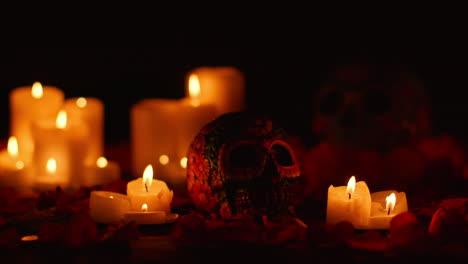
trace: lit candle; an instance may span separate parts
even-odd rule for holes
[[[31,194],[32,192],[33,178],[29,168],[26,168],[24,163],[18,156],[18,146],[17,139],[13,136],[8,139],[7,149],[0,152],[0,187],[4,187],[8,186],[14,188],[18,193],[25,194]]]
[[[27,165],[29,164],[32,158],[34,147],[34,143],[31,128],[32,122],[40,120],[49,121],[54,121],[62,105],[64,98],[64,93],[58,88],[50,86],[42,86],[39,82],[35,82],[32,86],[19,87],[12,90],[10,94],[10,100],[9,104],[10,110],[10,135],[16,137],[18,141],[18,154],[21,160]]]
[[[127,184],[127,196],[129,197],[130,203],[132,210],[136,211],[140,211],[144,203],[148,205],[148,211],[163,211],[167,214],[169,214],[171,210],[171,204],[173,196],[173,192],[169,189],[167,185],[164,181],[153,179],[153,170],[152,165],[148,165],[144,171],[143,176],[135,180],[131,181]]]
[[[185,98],[179,100],[149,99],[142,100],[132,107],[131,116],[131,139],[133,163],[133,171],[135,175],[141,175],[147,164],[154,164],[156,169],[158,178],[164,181],[174,189],[185,191],[186,172],[185,167],[187,151],[193,139],[203,126],[214,119],[216,115],[215,104],[201,103],[200,96],[202,88],[197,78],[193,77],[189,79],[189,95]]]
[[[166,223],[166,212],[164,211],[155,211],[149,212],[148,210],[148,206],[145,202],[141,207],[141,211],[129,211],[124,214],[124,222],[134,222],[139,225],[143,225],[160,224]]]
[[[383,191],[372,193],[371,196],[372,201],[371,208],[371,215],[369,219],[369,226],[365,229],[389,229],[391,219],[396,215],[400,213],[408,211],[408,207],[407,203],[406,194],[403,192],[399,192],[392,190],[387,191]]]
[[[83,177],[81,181],[81,186],[87,187],[91,187],[100,185],[104,185],[109,183],[120,178],[120,168],[119,164],[115,162],[109,161],[104,157],[99,157],[94,164],[86,165],[84,170]]]
[[[200,104],[214,104],[216,109],[216,115],[218,116],[224,113],[241,111],[245,109],[245,82],[243,74],[239,70],[232,67],[201,67],[196,69],[195,69],[188,74],[188,79],[189,79],[187,92],[190,94],[192,88],[189,86],[191,85],[190,81],[199,82],[199,87],[200,93],[197,99]]]
[[[360,181],[356,183],[355,177],[352,176],[349,181],[347,186],[339,186],[335,187],[331,184],[328,190],[327,208],[326,215],[326,222],[330,224],[336,224],[343,221],[347,221],[353,224],[356,228],[368,226],[368,223],[371,211],[371,197],[369,189],[365,181]]]
[[[118,223],[124,221],[124,215],[130,208],[130,204],[127,196],[119,193],[103,191],[92,191],[90,195],[90,215],[96,222],[109,224],[112,223]]]
[[[84,149],[84,163],[88,165],[94,165],[97,159],[103,155],[104,143],[103,144],[104,132],[104,126],[103,122],[104,116],[104,106],[101,100],[94,98],[88,98],[81,97],[77,98],[72,98],[65,100],[63,108],[67,113],[70,123],[76,122],[80,122],[82,125],[87,127],[89,136],[83,147]]]

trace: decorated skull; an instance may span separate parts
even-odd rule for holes
[[[317,94],[315,104],[316,108],[313,126],[316,133],[323,136],[329,142],[343,146],[365,148],[383,151],[388,150],[412,138],[423,135],[429,130],[428,105],[427,97],[422,85],[416,77],[407,71],[389,64],[384,65],[365,62],[344,64],[333,71]]]
[[[283,129],[276,127],[268,117],[244,112],[235,112],[222,115],[202,128],[189,147],[187,169],[187,186],[188,192],[197,209],[205,212],[219,214],[223,219],[228,219],[238,215],[265,215],[272,216],[292,214],[294,210],[294,193],[292,189],[294,184],[300,175],[299,165],[285,134]]]

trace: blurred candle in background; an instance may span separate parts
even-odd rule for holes
[[[31,128],[32,122],[39,121],[54,122],[60,109],[61,109],[64,99],[64,95],[63,91],[55,87],[49,86],[42,86],[39,82],[35,82],[32,86],[28,86],[18,87],[12,90],[9,97],[10,117],[10,135],[16,137],[18,144],[18,156],[27,166],[31,161],[34,149],[33,137],[31,133]]]
[[[17,139],[13,136],[8,139],[7,149],[0,152],[0,187],[11,187],[15,189],[18,193],[23,194],[32,194],[33,180],[31,172],[29,167],[25,167],[25,165],[23,161],[19,159],[18,154],[18,148]]]
[[[191,84],[190,79],[194,82],[198,81],[200,93],[197,97],[200,104],[214,104],[216,109],[216,115],[218,116],[224,113],[231,112],[235,112],[245,110],[245,80],[242,72],[235,68],[226,66],[227,67],[200,67],[193,70],[187,75],[187,82],[186,95],[190,95]]]

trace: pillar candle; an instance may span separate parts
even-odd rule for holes
[[[60,111],[55,121],[41,120],[33,123],[32,131],[35,147],[33,158],[33,164],[35,171],[36,184],[39,190],[44,190],[53,189],[57,186],[64,188],[72,188],[76,189],[80,185],[80,180],[83,170],[83,161],[86,151],[86,145],[85,143],[88,138],[88,133],[87,129],[82,123],[77,120],[70,124],[67,119],[67,115],[65,111]],[[51,164],[51,159],[54,159],[55,167],[55,171],[51,171],[47,168],[47,164]]]
[[[187,96],[190,92],[190,78],[194,78],[196,76],[200,84],[200,94],[199,96],[200,104],[214,104],[216,109],[216,115],[218,116],[224,113],[241,111],[245,109],[245,82],[243,74],[237,69],[233,67],[199,67],[190,72],[187,77]]]
[[[389,229],[391,219],[396,215],[400,213],[408,211],[407,201],[405,192],[398,192],[394,190],[389,190],[385,191],[380,191],[371,194],[372,203],[371,201],[371,214],[369,219],[369,223],[366,229]],[[395,201],[392,203],[391,195],[394,194]]]
[[[88,128],[88,133],[89,137],[86,142],[86,146],[84,160],[85,164],[90,165],[94,165],[97,159],[103,155],[104,143],[103,144],[104,134],[104,107],[102,101],[96,98],[88,98],[81,97],[77,98],[71,98],[65,100],[63,108],[67,113],[68,118],[72,124],[76,119]]]
[[[8,186],[14,188],[18,193],[23,194],[32,194],[33,182],[34,180],[29,166],[26,168],[24,163],[18,156],[18,146],[17,141],[15,137],[10,137],[7,145],[7,149],[0,152],[0,187],[6,187]]]
[[[99,157],[94,164],[85,165],[83,176],[81,182],[81,186],[87,187],[91,187],[108,184],[115,180],[119,179],[121,177],[120,173],[120,167],[118,163],[112,161],[108,161],[105,157]]]
[[[347,221],[353,224],[355,228],[365,227],[368,226],[369,219],[371,212],[371,197],[369,189],[365,181],[360,181],[356,183],[355,177],[353,175],[346,186],[339,186],[335,187],[332,185],[329,186],[328,193],[326,217],[326,222],[330,224],[336,224],[343,221]]]
[[[147,211],[163,211],[169,214],[171,210],[171,204],[173,196],[173,192],[169,189],[167,185],[164,181],[153,179],[153,170],[152,165],[148,165],[145,170],[142,177],[135,180],[131,181],[127,184],[127,195],[129,198],[132,211],[141,211],[143,204],[147,204]]]
[[[90,215],[96,222],[109,224],[114,223],[118,223],[123,221],[125,212],[129,211],[130,205],[127,195],[122,194],[113,192],[103,191],[92,191],[90,195]]]
[[[33,138],[31,132],[31,125],[33,121],[43,120],[48,121],[54,121],[62,105],[64,98],[64,93],[58,88],[50,86],[43,86],[37,82],[30,86],[18,87],[12,90],[9,96],[10,118],[10,135],[16,137],[18,141],[19,158],[27,164],[31,161],[34,148]]]

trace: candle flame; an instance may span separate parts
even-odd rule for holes
[[[57,167],[56,160],[54,158],[50,158],[47,162],[46,167],[47,171],[52,174],[56,172]]]
[[[105,168],[108,164],[108,162],[106,158],[104,157],[99,157],[96,162],[97,166],[100,168]]]
[[[66,128],[67,124],[67,115],[66,111],[62,110],[58,113],[56,120],[56,127],[62,129]]]
[[[195,107],[200,106],[199,97],[201,89],[200,88],[200,84],[198,76],[196,74],[192,74],[189,76],[189,80],[188,87],[189,96],[191,99],[191,104]]]
[[[86,107],[87,103],[87,100],[83,97],[81,97],[76,100],[76,104],[79,108],[83,108]]]
[[[7,151],[11,157],[16,158],[18,155],[18,143],[16,137],[12,136],[11,136],[8,141],[7,146]]]
[[[153,169],[151,164],[149,164],[145,169],[143,175],[143,186],[148,192],[148,190],[151,186],[153,179]]]
[[[108,197],[111,199],[113,199],[115,197],[111,195],[111,196]]]
[[[40,82],[34,82],[32,86],[31,93],[33,97],[34,98],[38,99],[42,98],[43,94],[43,88]]]
[[[395,193],[391,193],[390,195],[386,197],[386,209],[388,213],[389,215],[390,213],[394,208],[396,203],[396,197]]]
[[[159,159],[160,164],[165,165],[167,165],[169,162],[169,157],[166,155],[164,154],[160,156]]]
[[[184,158],[181,158],[180,162],[180,166],[185,169],[187,166],[187,161],[188,161],[187,157],[182,157]]]
[[[148,205],[145,203],[144,203],[141,208],[142,213],[143,212],[147,212],[148,210]]]
[[[347,193],[349,196],[350,199],[351,197],[351,196],[354,192],[356,185],[356,181],[355,176],[352,176],[349,180],[347,186],[347,190],[346,188]]]

